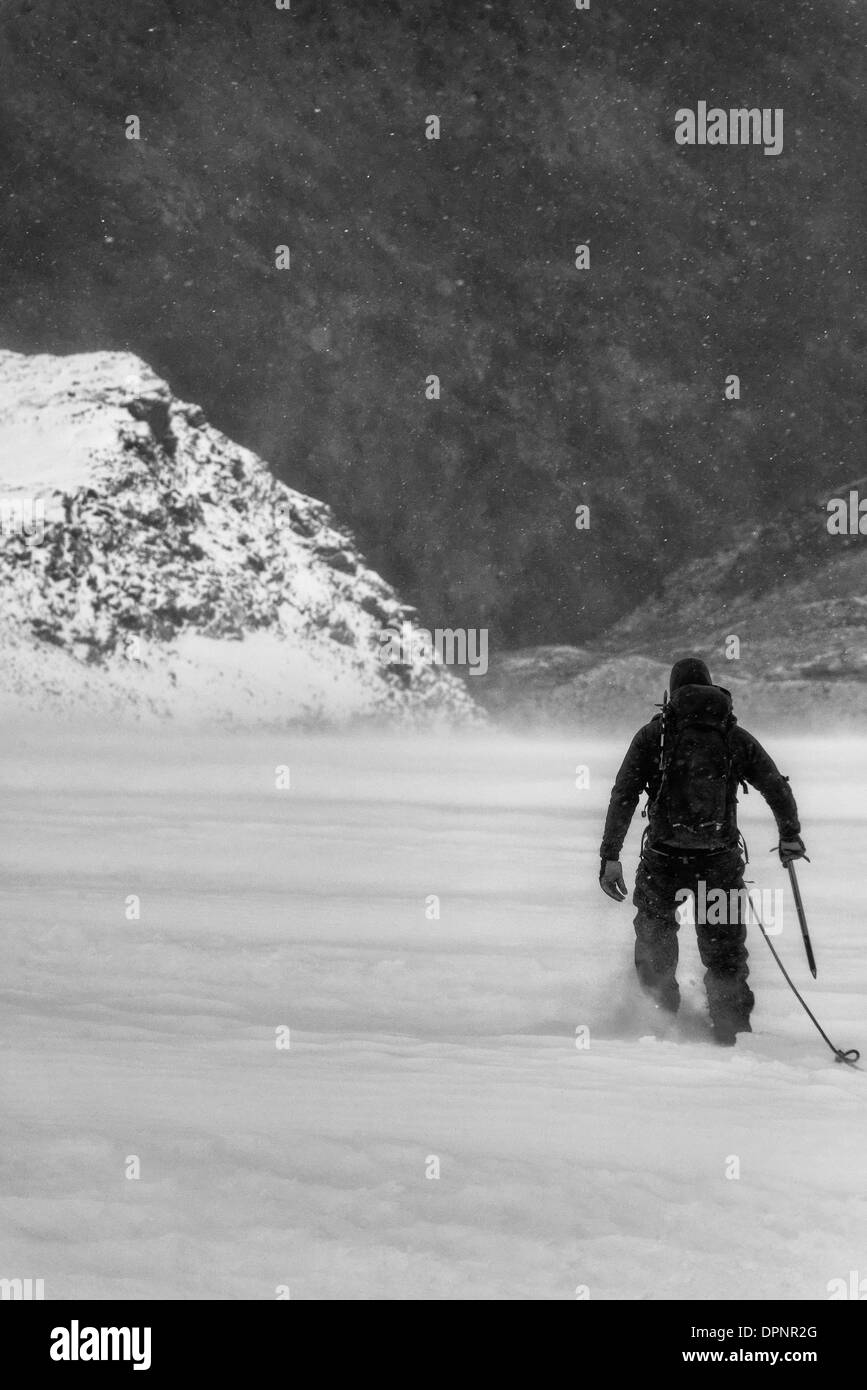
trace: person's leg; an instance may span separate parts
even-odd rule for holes
[[[733,1041],[735,1033],[751,1031],[750,1016],[755,1000],[748,984],[748,954],[746,946],[746,924],[747,920],[746,891],[743,879],[744,862],[739,855],[726,860],[721,866],[706,870],[707,895],[711,896],[716,889],[725,892],[725,901],[717,915],[709,904],[707,915],[718,919],[696,925],[700,956],[706,968],[705,980],[710,1016],[715,1032],[722,1040]]]
[[[657,871],[648,869],[642,859],[637,870],[633,897],[636,913],[634,920],[635,936],[635,966],[641,986],[664,1009],[676,1013],[681,1000],[676,977],[678,958],[678,922],[676,916],[675,885]]]

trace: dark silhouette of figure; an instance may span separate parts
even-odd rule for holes
[[[736,723],[729,691],[714,684],[703,660],[692,657],[677,661],[670,672],[669,695],[660,712],[636,733],[617,775],[611,795],[601,848],[600,884],[607,895],[620,902],[628,895],[620,862],[621,849],[640,795],[646,791],[648,826],[644,834],[634,890],[635,963],[639,981],[661,1009],[675,1013],[679,1007],[677,909],[690,893],[697,903],[714,903],[701,922],[696,912],[696,928],[714,1037],[722,1044],[733,1045],[738,1032],[749,1031],[754,997],[748,983],[743,843],[737,825],[737,793],[749,783],[761,792],[774,814],[779,832],[779,853],[784,866],[805,854],[795,800],[787,781],[758,741]]]

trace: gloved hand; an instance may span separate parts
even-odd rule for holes
[[[623,878],[620,860],[606,860],[600,875],[600,885],[607,896],[608,896],[618,903],[627,897],[627,890]]]
[[[795,860],[807,857],[805,847],[803,842],[799,836],[787,841],[780,840],[778,850],[782,864],[786,867]]]

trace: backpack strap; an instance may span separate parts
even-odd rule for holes
[[[732,748],[731,737],[735,727],[736,721],[733,715],[730,715],[726,731],[726,737],[727,745],[730,751],[731,769],[734,773],[738,784],[744,795],[749,795],[749,787],[741,771],[736,765],[737,761],[736,756]]]
[[[651,805],[659,796],[664,778],[667,765],[667,759],[670,759],[670,723],[671,713],[668,692],[665,690],[662,703],[657,706],[662,712],[660,716],[660,745],[657,757],[657,779],[649,778],[643,790],[647,798],[645,805],[641,812],[642,819],[646,819]],[[655,796],[653,792],[652,780],[656,780],[657,784]]]
[[[670,716],[669,698],[668,691],[665,690],[662,703],[660,707],[662,712],[661,719],[660,748],[658,762],[658,767],[661,777],[665,769],[666,745],[666,738]]]

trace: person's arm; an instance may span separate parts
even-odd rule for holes
[[[739,755],[738,762],[741,775],[762,794],[773,813],[778,827],[782,855],[782,846],[799,847],[803,854],[803,843],[800,838],[800,825],[796,802],[788,781],[759,742],[743,729],[739,729]],[[790,857],[800,857],[799,853]]]
[[[640,796],[647,785],[652,773],[654,756],[658,748],[651,726],[646,725],[635,735],[624,758],[614,783],[608,808],[600,851],[602,863],[601,869],[604,874],[606,861],[618,861],[629,826]]]

